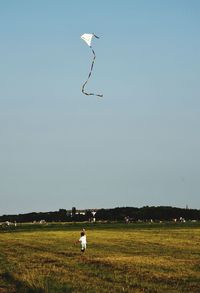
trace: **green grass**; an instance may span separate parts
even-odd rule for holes
[[[168,224],[131,224],[127,225],[118,223],[102,224],[60,223],[60,224],[39,225],[27,224],[20,225],[15,229],[1,230],[0,235],[0,292],[22,293],[29,292],[113,292],[181,292],[200,292],[200,223]],[[88,248],[85,254],[81,255],[79,245],[73,245],[78,238],[82,227],[87,229]]]

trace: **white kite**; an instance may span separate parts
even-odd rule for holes
[[[82,93],[89,96],[90,95],[94,95],[99,97],[103,97],[103,95],[102,94],[98,94],[90,93],[85,92],[85,85],[86,85],[88,81],[91,76],[94,64],[96,57],[95,53],[91,45],[92,39],[94,37],[98,39],[100,38],[94,34],[83,34],[81,37],[81,39],[83,39],[91,49],[93,53],[94,56],[93,59],[91,66],[91,67],[87,80],[85,82],[82,87]]]

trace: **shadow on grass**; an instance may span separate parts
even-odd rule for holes
[[[37,286],[31,286],[26,283],[15,278],[12,273],[8,272],[3,272],[5,273],[1,274],[1,278],[5,280],[13,289],[12,293],[13,292],[22,293],[69,293],[73,292],[73,290],[70,285],[64,284],[59,284],[54,280],[48,277],[44,279],[44,288],[41,288],[36,285]]]

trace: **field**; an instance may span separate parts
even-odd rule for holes
[[[44,225],[30,224],[24,224],[5,230],[0,230],[0,292],[15,292],[19,293],[26,292],[116,292],[188,292],[200,292],[200,223],[148,224],[126,224],[114,223],[106,224],[56,223]],[[79,237],[80,231],[83,227],[87,230],[88,247],[85,254],[81,256],[79,245],[74,243]]]

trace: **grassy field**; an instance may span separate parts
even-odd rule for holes
[[[101,292],[185,292],[200,292],[200,224],[196,223],[170,224],[94,224],[73,224],[62,223],[44,225],[24,224],[9,230],[0,230],[0,292],[15,292],[19,293],[26,292]],[[85,254],[81,255],[79,245],[73,244],[79,237],[80,231],[84,226],[87,232],[88,248]]]

